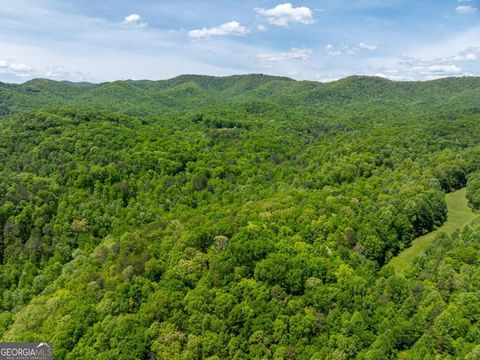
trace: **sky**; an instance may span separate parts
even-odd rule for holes
[[[351,75],[371,75],[397,80],[428,80],[451,76],[480,76],[480,0],[302,0],[289,2],[258,0],[229,1],[215,0],[192,1],[186,0],[0,0],[0,81],[20,83],[33,78],[47,78],[58,80],[99,82],[129,79],[166,79],[182,74],[200,74],[222,76],[237,74],[260,73],[290,77],[300,80],[331,81]]]

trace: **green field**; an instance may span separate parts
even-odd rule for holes
[[[477,216],[468,205],[466,197],[466,188],[445,195],[448,208],[448,219],[443,225],[434,231],[429,233],[414,240],[411,246],[403,251],[388,263],[395,268],[396,272],[402,272],[406,270],[416,256],[420,255],[435,239],[439,233],[443,232],[449,234],[453,233],[456,229],[460,228],[474,220]]]

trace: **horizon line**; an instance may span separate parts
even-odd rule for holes
[[[187,77],[189,76],[222,79],[237,77],[261,76],[275,78],[279,80],[298,82],[312,82],[322,84],[328,84],[342,81],[353,78],[358,78],[379,79],[395,83],[426,83],[451,79],[480,79],[480,76],[472,75],[439,77],[435,79],[419,80],[406,80],[390,79],[385,77],[373,75],[355,74],[349,75],[329,81],[312,80],[308,79],[299,80],[287,76],[283,76],[260,73],[250,73],[226,75],[211,75],[203,74],[185,73],[173,77],[161,79],[150,79],[146,78],[136,79],[119,79],[110,81],[94,82],[85,80],[83,81],[58,80],[42,77],[34,78],[21,82],[12,82],[0,81],[0,84],[15,85],[21,86],[36,81],[49,81],[59,83],[81,84],[98,85],[120,82],[156,82],[169,81],[183,77]]]

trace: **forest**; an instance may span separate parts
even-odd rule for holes
[[[395,82],[380,78],[356,76],[325,84],[261,75],[221,77],[186,75],[163,81],[120,81],[99,84],[58,82],[38,78],[21,84],[0,84],[0,340],[53,342],[55,359],[184,359],[368,360],[401,359],[480,359],[480,223],[476,220],[450,233],[442,233],[401,272],[389,263],[417,238],[439,228],[448,218],[446,194],[465,187],[468,204],[474,212],[480,211],[480,78],[469,77],[420,82]]]

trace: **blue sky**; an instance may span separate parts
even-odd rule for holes
[[[354,74],[383,76],[395,80],[426,80],[449,76],[480,75],[480,0],[358,0],[284,1],[247,0],[236,2],[213,0],[198,1],[146,0],[0,0],[0,81],[19,83],[38,76],[59,80],[102,82],[122,79],[164,79],[187,73],[218,75],[261,73],[321,81],[329,81]]]

